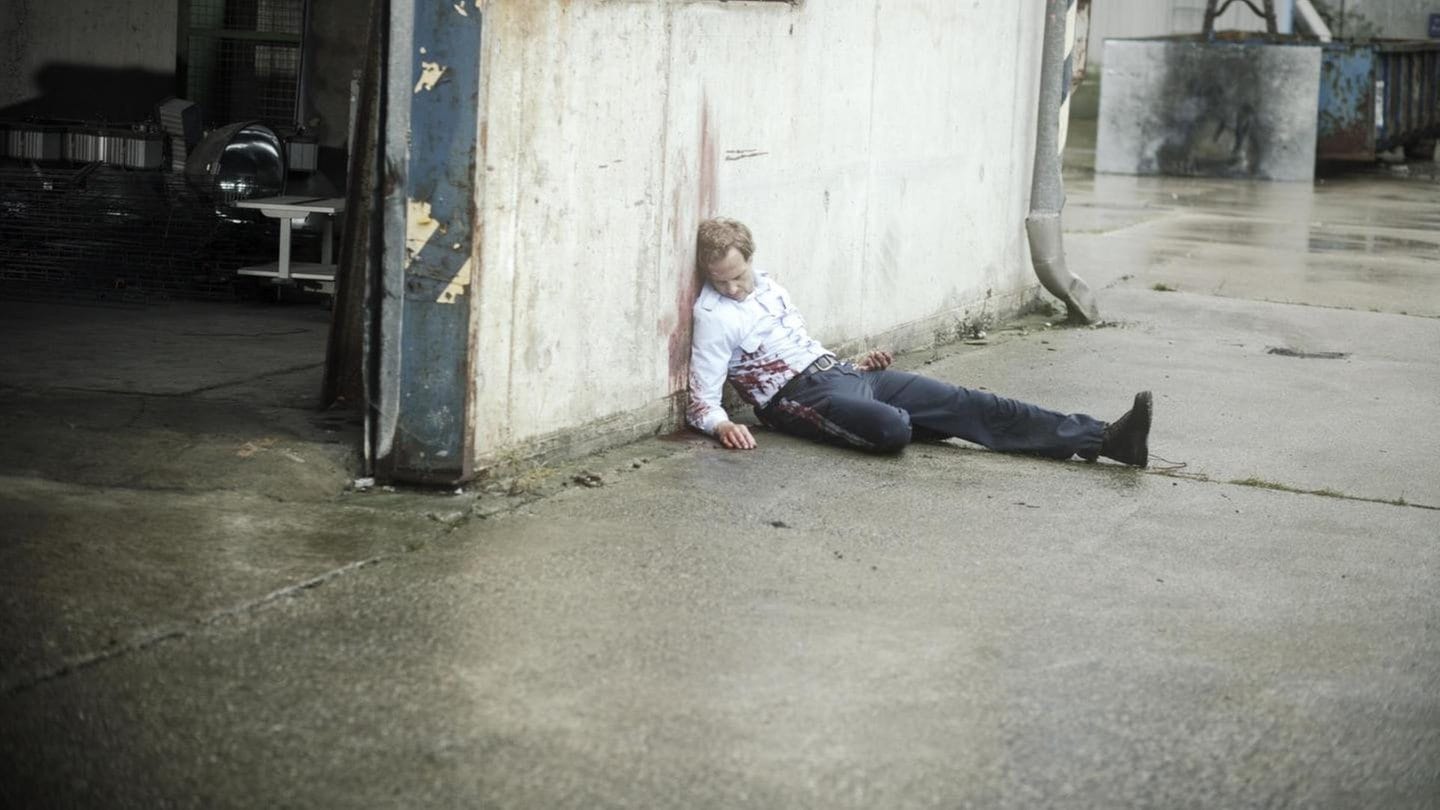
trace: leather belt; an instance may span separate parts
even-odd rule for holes
[[[785,383],[772,397],[762,410],[767,410],[784,396],[789,388],[798,381],[812,374],[827,371],[837,366],[839,362],[835,356],[830,354],[823,354]]]
[[[804,376],[814,373],[829,370],[838,364],[838,361],[834,355],[827,354],[823,354],[801,371],[797,376]]]

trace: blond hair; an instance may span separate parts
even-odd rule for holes
[[[727,218],[713,218],[702,221],[698,227],[696,256],[697,266],[703,271],[711,265],[724,259],[732,248],[737,249],[748,263],[755,250],[752,234],[746,225],[736,220]]]

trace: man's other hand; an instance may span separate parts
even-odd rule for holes
[[[716,434],[723,446],[732,449],[753,449],[757,446],[755,440],[746,426],[727,421],[718,426]]]
[[[887,368],[893,363],[893,355],[889,352],[881,350],[871,350],[864,355],[856,365],[856,368],[862,371],[877,370],[882,370]]]

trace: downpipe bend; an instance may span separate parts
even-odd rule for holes
[[[1068,269],[1063,244],[1063,231],[1059,212],[1032,212],[1025,223],[1035,273],[1045,289],[1065,303],[1067,308],[1067,321],[1092,325],[1099,320],[1098,304],[1094,294],[1085,281]]]
[[[1071,70],[1068,58],[1074,35],[1077,0],[1046,0],[1046,14],[1030,211],[1025,223],[1035,274],[1045,289],[1066,304],[1068,321],[1091,325],[1099,320],[1098,304],[1090,286],[1068,269],[1065,257],[1061,216],[1065,200],[1061,170],[1062,137],[1060,124],[1067,118]]]

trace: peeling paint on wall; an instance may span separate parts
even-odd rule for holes
[[[395,187],[385,196],[401,209],[386,208],[384,243],[403,252],[397,259],[404,272],[387,274],[381,309],[379,409],[394,414],[391,424],[377,427],[392,434],[389,453],[377,453],[376,468],[403,481],[450,483],[468,478],[473,451],[472,374],[474,362],[469,289],[478,270],[474,236],[477,137],[482,79],[478,53],[482,43],[480,13],[457,16],[453,0],[421,0],[391,5],[391,75],[402,79],[386,100],[387,163],[398,162],[394,170]]]
[[[432,208],[430,202],[411,199],[407,201],[406,230],[406,269],[413,262],[415,257],[425,246],[438,229],[440,223],[432,217]]]
[[[438,296],[435,303],[444,304],[454,304],[460,297],[465,295],[467,287],[471,284],[473,259],[467,259],[460,269]]]
[[[417,94],[422,91],[431,91],[443,76],[447,68],[436,62],[427,62],[421,61],[421,73],[413,92]]]

